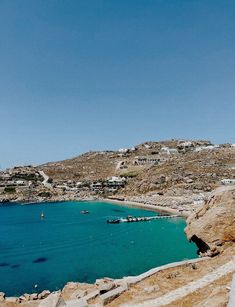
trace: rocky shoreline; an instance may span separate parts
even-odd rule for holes
[[[209,271],[213,269],[217,265],[222,265],[227,261],[232,261],[235,253],[234,248],[235,236],[233,223],[235,214],[234,204],[235,198],[235,188],[230,187],[214,191],[204,204],[193,213],[190,216],[187,220],[186,234],[189,240],[192,240],[198,247],[199,253],[203,258],[181,262],[179,265],[173,263],[165,266],[153,269],[136,277],[125,277],[119,280],[115,280],[108,278],[97,280],[95,284],[83,284],[76,282],[70,282],[66,284],[62,291],[49,292],[47,289],[40,293],[24,294],[19,297],[6,297],[4,293],[0,292],[0,307],[14,307],[19,305],[23,307],[39,307],[68,306],[88,306],[95,303],[99,306],[107,305],[114,306],[119,306],[119,303],[112,305],[112,301],[117,299],[126,300],[129,296],[126,297],[126,292],[131,290],[133,285],[144,283],[148,284],[148,280],[151,280],[152,276],[164,272],[168,272],[165,278],[169,278],[169,282],[173,282],[178,275],[182,271],[186,270],[188,266],[192,266],[193,272],[202,266],[202,275],[207,266]],[[119,204],[142,206],[147,206],[148,210],[152,205],[133,203],[127,200],[119,200],[109,199],[105,201],[109,201]],[[144,293],[143,298],[147,299],[157,291],[155,286],[148,286],[143,289]],[[204,260],[205,265],[193,264]]]
[[[205,258],[195,258],[197,259],[185,260],[168,264],[154,268],[137,276],[129,276],[118,279],[107,278],[97,279],[94,284],[90,284],[75,282],[68,282],[62,290],[50,292],[49,290],[45,290],[40,293],[24,294],[18,297],[6,297],[4,292],[0,292],[0,306],[11,304],[19,304],[23,307],[25,303],[28,306],[32,306],[37,303],[39,307],[43,306],[52,307],[51,298],[55,299],[58,303],[59,300],[64,301],[65,305],[67,300],[71,302],[75,300],[81,300],[77,306],[87,306],[85,305],[79,305],[83,300],[90,301],[99,297],[102,302],[102,305],[105,305],[113,300],[115,296],[119,295],[129,288],[129,286],[134,285],[159,272],[169,269],[185,265],[189,265],[197,263],[209,259]],[[41,303],[46,301],[47,297],[47,305],[41,304]],[[113,294],[113,290],[116,289],[114,296]]]
[[[45,203],[52,204],[53,202],[76,201],[82,202],[91,201],[97,201],[111,203],[118,205],[130,207],[135,207],[158,212],[166,212],[172,214],[176,214],[181,215],[186,218],[188,215],[175,209],[169,208],[171,207],[153,205],[142,202],[138,202],[130,200],[125,199],[121,200],[118,200],[114,198],[110,198],[106,199],[107,198],[93,197],[85,197],[81,199],[71,199],[67,200],[59,198],[45,200],[40,199],[24,202],[20,204],[23,205],[40,204]],[[21,304],[27,302],[32,302],[39,301],[44,299],[51,294],[50,290],[45,290],[40,293],[24,294],[18,297],[6,297],[4,292],[0,292],[0,302],[10,303]],[[71,282],[67,284],[62,292],[66,292],[66,289],[78,284],[80,288],[80,283],[75,283]],[[103,280],[105,284],[112,279],[105,278]],[[4,205],[11,205],[17,202],[7,202],[9,203],[4,203]],[[59,296],[61,292],[52,292],[52,293],[57,293]],[[96,285],[97,287],[97,282]]]

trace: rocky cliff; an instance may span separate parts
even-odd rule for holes
[[[235,187],[224,187],[216,190],[206,202],[204,206],[196,211],[195,213],[188,218],[187,223],[188,224],[185,230],[188,239],[192,241],[197,244],[199,254],[203,256],[206,255],[213,256],[218,254],[224,251],[228,247],[232,245],[235,241]]]

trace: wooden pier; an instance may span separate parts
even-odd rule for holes
[[[182,217],[183,216],[177,215],[157,215],[159,216],[142,217],[134,217],[120,218],[112,220],[107,220],[107,223],[115,224],[120,223],[140,222],[155,220],[162,219],[166,219]]]

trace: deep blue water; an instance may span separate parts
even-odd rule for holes
[[[183,231],[186,224],[183,218],[137,223],[107,224],[106,220],[110,218],[123,217],[128,215],[139,216],[149,216],[156,215],[156,213],[133,208],[129,208],[100,202],[61,202],[59,203],[52,203],[25,205],[19,205],[0,207],[0,291],[4,291],[8,296],[41,291],[45,289],[54,290],[61,288],[69,281],[93,282],[98,278],[107,276],[115,278],[139,274],[153,267],[175,261],[197,257],[196,252],[196,247],[188,242]],[[90,214],[84,215],[80,214],[80,210],[89,210]],[[46,219],[41,220],[40,215],[43,210]],[[33,287],[38,284],[37,290]]]

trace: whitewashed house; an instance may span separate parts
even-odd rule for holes
[[[123,153],[128,153],[129,151],[129,149],[127,148],[120,148],[118,151],[118,152]]]
[[[145,156],[143,157],[135,157],[134,164],[137,165],[135,164],[140,165],[149,165],[147,164],[152,165],[150,164],[155,165],[159,164],[160,160],[158,157]]]
[[[219,148],[219,145],[209,145],[207,146],[198,146],[195,148],[195,152],[199,152],[203,151],[214,150]]]
[[[27,182],[23,180],[17,180],[16,183],[17,186],[26,186],[27,184]]]
[[[111,176],[113,177],[108,177],[107,180],[107,184],[110,185],[119,187],[117,186],[123,186],[125,185],[126,179],[123,177]]]
[[[103,190],[103,184],[100,182],[95,182],[91,184],[91,190],[95,192],[99,192]]]
[[[221,184],[226,185],[235,185],[235,179],[223,179],[222,181],[221,179]]]
[[[181,142],[177,144],[177,148],[179,152],[185,152],[192,151],[194,148],[194,144],[190,141],[184,141],[186,142]]]
[[[178,153],[178,150],[175,148],[171,148],[164,146],[163,146],[160,151],[163,153],[165,153],[169,155],[172,154]]]

